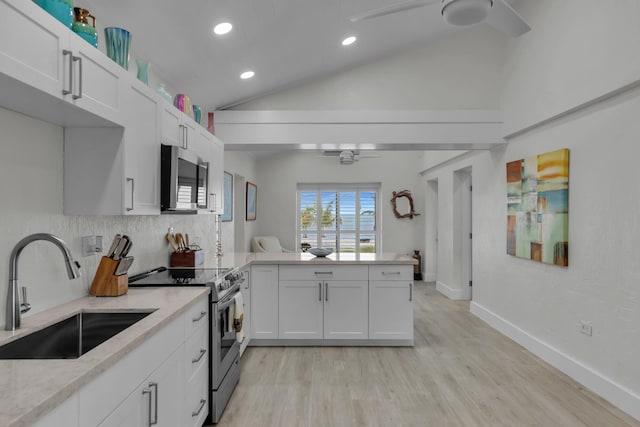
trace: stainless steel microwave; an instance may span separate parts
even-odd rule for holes
[[[176,146],[161,144],[161,213],[197,213],[198,209],[208,209],[208,173],[209,165],[193,152]]]

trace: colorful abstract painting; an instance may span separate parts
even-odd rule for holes
[[[569,187],[569,149],[563,149],[536,156],[506,163],[507,189],[507,254],[540,262],[564,266],[568,266],[568,217]]]

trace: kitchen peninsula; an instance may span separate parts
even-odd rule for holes
[[[204,267],[236,266],[243,270],[248,279],[242,290],[244,295],[246,336],[250,346],[314,345],[347,346],[413,346],[413,266],[416,261],[408,255],[392,253],[368,254],[339,253],[323,257],[316,257],[308,253],[232,253],[219,258],[211,257],[206,260]]]

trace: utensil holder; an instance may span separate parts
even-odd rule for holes
[[[89,293],[94,296],[119,296],[128,292],[128,277],[127,273],[117,276],[114,274],[120,261],[103,256],[101,260],[92,283]]]
[[[201,250],[190,250],[179,252],[172,252],[170,258],[170,267],[195,267],[204,263],[204,251],[200,249]]]

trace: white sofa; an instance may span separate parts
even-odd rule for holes
[[[251,248],[252,252],[293,252],[293,251],[286,249],[281,246],[278,238],[274,236],[256,236],[251,239]]]

